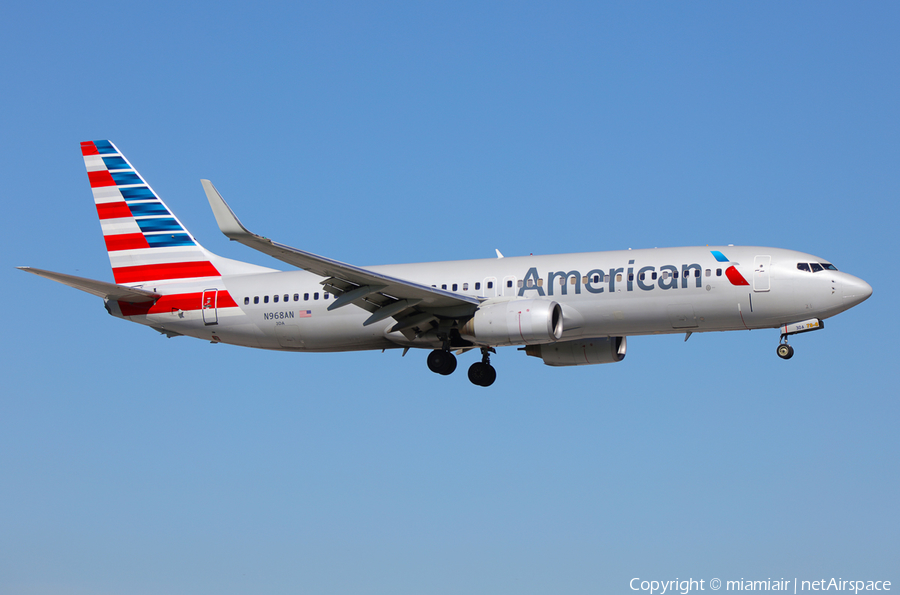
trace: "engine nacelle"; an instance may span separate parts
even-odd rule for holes
[[[494,303],[486,302],[477,309],[474,315],[460,330],[460,334],[465,338],[478,344],[493,345],[538,344],[555,342],[561,338],[563,331],[563,318],[561,306],[555,301],[535,299],[526,300],[508,300]]]
[[[589,365],[618,362],[625,358],[626,350],[626,337],[606,337],[602,338],[581,339],[542,345],[528,345],[525,349],[526,354],[530,356],[541,357],[546,365],[555,366]]]

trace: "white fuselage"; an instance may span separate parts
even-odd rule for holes
[[[824,260],[805,253],[773,248],[724,246],[648,249],[377,266],[367,270],[485,300],[484,304],[510,300],[543,299],[556,301],[563,309],[563,341],[583,338],[768,328],[812,318],[824,319],[844,311],[868,297],[872,290],[864,281],[838,270],[798,270],[798,263],[828,263]],[[171,333],[257,348],[303,351],[344,351],[408,347],[437,348],[441,343],[432,336],[414,337],[390,331],[395,322],[392,318],[367,326],[362,324],[371,314],[354,304],[328,311],[335,298],[322,287],[322,277],[305,271],[273,272],[222,276],[220,286],[186,280],[152,288],[163,294],[189,295],[192,301],[137,314],[111,301],[107,306],[113,314]],[[735,284],[725,273],[732,266],[747,284]],[[713,250],[727,255],[727,261],[716,260]]]

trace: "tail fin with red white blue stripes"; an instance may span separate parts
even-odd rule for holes
[[[196,280],[222,276],[215,263],[219,261],[228,268],[237,262],[219,258],[205,250],[175,216],[114,144],[107,140],[81,142],[81,148],[116,284],[124,285],[164,284],[177,281]]]

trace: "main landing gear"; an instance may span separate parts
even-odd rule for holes
[[[488,387],[496,380],[496,371],[494,367],[490,365],[490,352],[495,352],[493,348],[482,348],[482,361],[473,363],[468,370],[468,377],[471,382],[477,386]]]
[[[490,364],[490,353],[496,351],[492,348],[481,348],[483,361],[472,364],[468,371],[468,378],[474,385],[486,387],[491,385],[496,379],[496,370]],[[428,368],[433,372],[443,375],[451,375],[457,367],[457,360],[454,354],[447,349],[435,349],[427,357]]]
[[[427,364],[429,369],[433,372],[443,375],[449,375],[453,373],[457,366],[457,359],[449,350],[441,349],[435,349],[427,356]]]

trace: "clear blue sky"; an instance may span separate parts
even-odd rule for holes
[[[39,595],[303,593],[328,594],[629,593],[629,579],[849,578],[900,582],[900,463],[896,311],[900,157],[900,8],[894,3],[564,3],[35,3],[6,3],[0,10],[2,136],[0,178],[4,209],[0,302],[4,312],[0,433],[0,593]],[[777,331],[633,338],[624,363],[555,370],[510,348],[493,358],[500,378],[489,391],[471,386],[462,372],[446,378],[429,373],[421,353],[283,354],[164,337],[107,315],[99,299],[14,270],[23,264],[107,280],[112,278],[77,143],[107,137],[115,142],[206,247],[224,256],[284,267],[221,236],[198,181],[209,177],[250,228],[283,242],[359,265],[528,254],[729,243],[785,247],[815,254],[872,283],[873,298],[793,342],[798,353],[789,363],[776,358]]]

